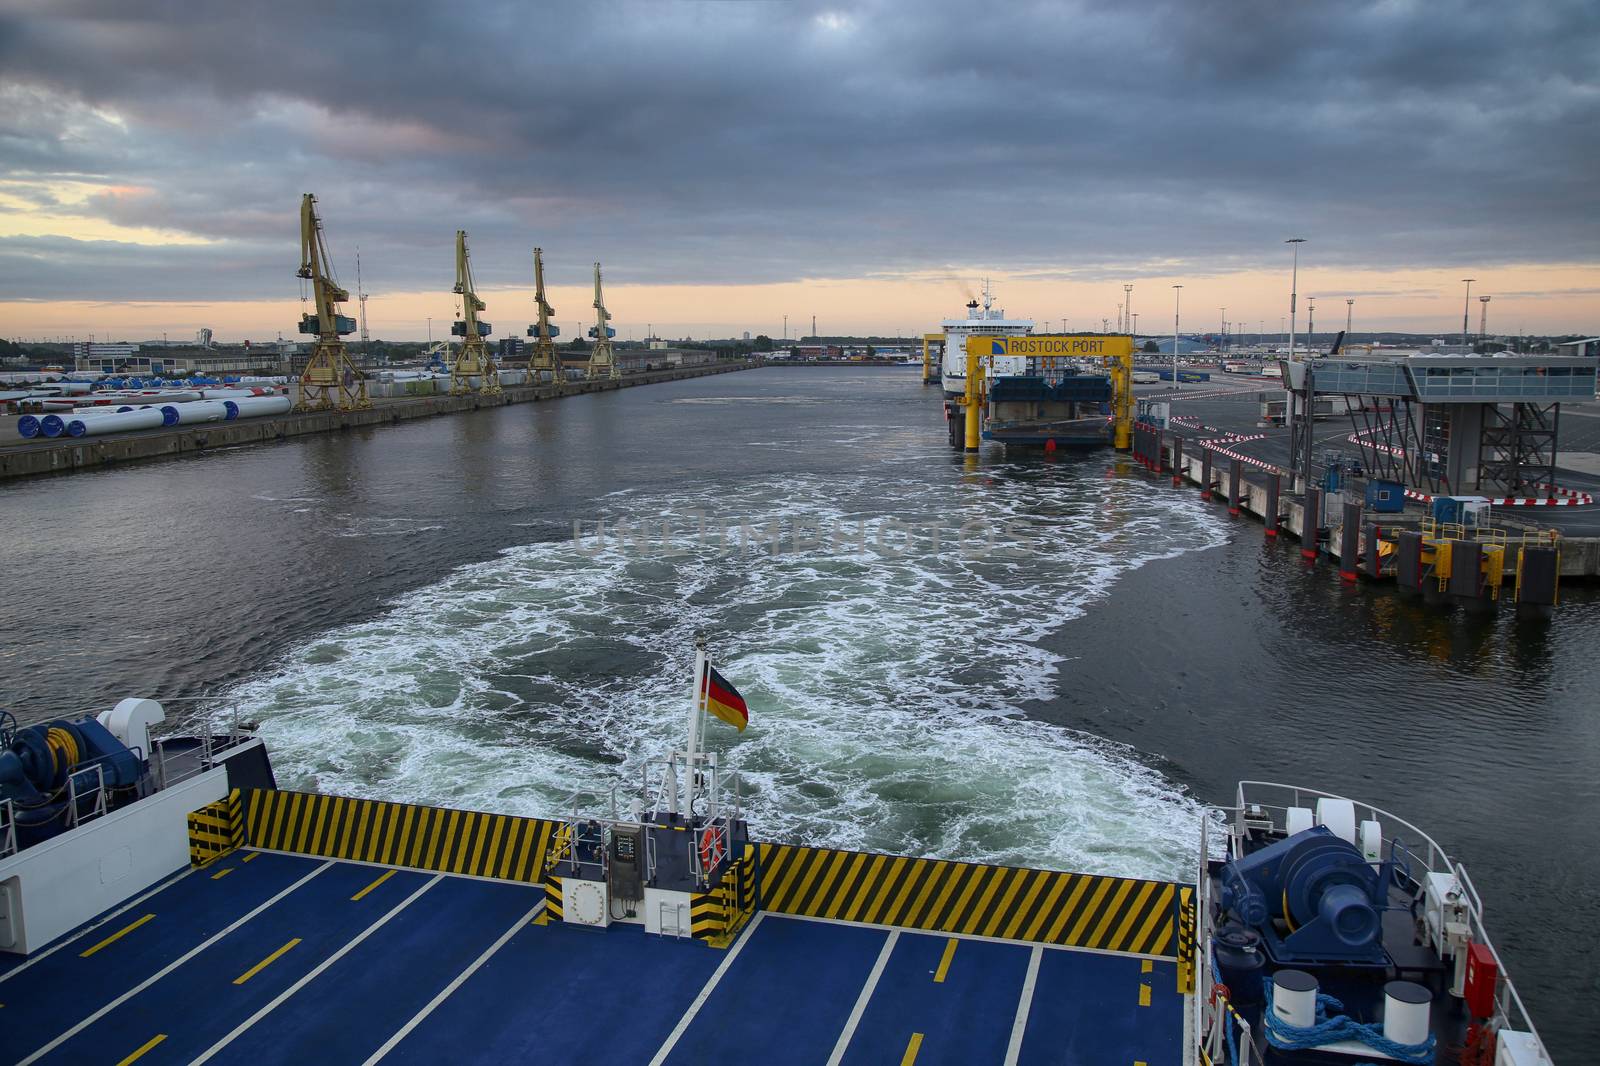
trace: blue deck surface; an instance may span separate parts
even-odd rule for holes
[[[382,1050],[384,1063],[543,1061],[571,1064],[692,1063],[737,1053],[779,1066],[826,1063],[838,1047],[844,1064],[1004,1063],[1010,1048],[1019,1063],[1174,1065],[1180,1061],[1182,1014],[1172,963],[901,931],[896,937],[881,928],[763,914],[731,949],[649,936],[633,925],[603,931],[528,922],[543,895],[536,887],[267,853],[243,852],[159,887],[138,903],[72,934],[47,954],[0,968],[0,1061],[87,1062],[154,1064],[206,1060],[222,1064],[363,1063]],[[1038,976],[1030,992],[1024,980],[1036,953]],[[1013,1035],[1024,1000],[1027,1026]]]

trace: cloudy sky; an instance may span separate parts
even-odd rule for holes
[[[297,207],[302,191],[317,193],[341,278],[352,288],[358,244],[375,336],[420,337],[453,317],[453,231],[469,230],[476,275],[498,334],[521,333],[530,315],[531,247],[542,244],[564,334],[589,315],[591,262],[605,262],[608,300],[622,334],[704,335],[805,330],[919,333],[959,309],[987,275],[1007,310],[1071,328],[1099,328],[1131,282],[1143,332],[1170,328],[1177,282],[1182,284],[1185,329],[1216,328],[1224,314],[1244,329],[1276,331],[1288,305],[1288,236],[1304,236],[1300,292],[1318,297],[1318,324],[1341,325],[1351,297],[1358,327],[1459,331],[1465,276],[1492,298],[1492,329],[1600,332],[1600,6],[1592,0],[1403,0],[1319,4],[1258,0],[814,3],[790,0],[385,3],[370,6],[302,0],[207,5],[133,0],[0,0],[0,335],[149,336],[210,326],[229,339],[288,331],[299,312]]]

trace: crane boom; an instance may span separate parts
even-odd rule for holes
[[[486,304],[477,296],[472,275],[466,232],[458,229],[455,242],[456,281],[452,291],[461,297],[462,317],[452,325],[452,334],[464,338],[451,369],[451,394],[460,394],[474,390],[471,379],[477,378],[476,391],[487,394],[502,392],[497,370],[483,339],[491,332],[490,324],[478,318],[479,312],[486,310]]]
[[[356,321],[339,313],[339,306],[351,297],[335,280],[314,195],[305,192],[301,207],[301,262],[296,276],[309,281],[315,313],[301,315],[300,332],[317,337],[299,381],[299,404],[310,409],[338,408],[344,410],[370,407],[365,380],[351,363],[342,337],[356,331]]]
[[[537,323],[528,328],[528,335],[535,338],[528,365],[530,383],[537,384],[542,373],[549,371],[552,383],[559,386],[563,383],[564,375],[556,357],[553,339],[560,331],[549,321],[556,311],[546,298],[542,261],[542,248],[536,247],[534,251],[534,266],[536,289],[535,296],[538,319]]]
[[[607,325],[612,317],[604,303],[602,289],[601,264],[596,262],[594,266],[594,307],[596,311],[596,325],[589,331],[595,342],[591,352],[588,370],[590,379],[603,377],[615,380],[621,376],[614,358],[611,339],[615,332]]]

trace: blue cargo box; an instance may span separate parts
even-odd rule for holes
[[[1406,500],[1404,486],[1400,482],[1378,479],[1368,481],[1365,491],[1365,506],[1367,510],[1378,513],[1399,513],[1405,509]]]

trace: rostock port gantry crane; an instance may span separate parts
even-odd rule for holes
[[[302,409],[321,410],[336,408],[341,410],[370,408],[365,378],[351,363],[343,337],[355,331],[357,323],[349,317],[338,313],[338,305],[349,300],[349,294],[335,280],[325,245],[321,221],[316,212],[314,194],[306,193],[302,197],[301,220],[302,261],[296,276],[310,281],[316,314],[302,314],[299,329],[301,333],[316,336],[312,351],[298,384],[298,404]]]
[[[539,384],[542,372],[549,371],[551,383],[559,387],[564,383],[565,374],[556,352],[553,338],[559,335],[559,328],[550,322],[555,310],[547,301],[542,266],[542,249],[537,247],[533,250],[536,287],[535,297],[538,313],[538,322],[528,327],[527,336],[535,338],[528,364],[529,384]]]
[[[486,305],[476,294],[471,272],[466,232],[458,229],[455,242],[456,280],[453,292],[461,296],[462,318],[452,324],[452,335],[464,338],[451,368],[451,395],[473,391],[470,379],[476,377],[480,380],[476,391],[485,394],[501,393],[497,370],[483,338],[491,332],[491,324],[478,320],[478,312],[486,310]]]
[[[612,317],[605,307],[602,296],[601,265],[597,261],[594,265],[594,285],[595,297],[593,305],[597,314],[596,325],[589,330],[590,337],[594,338],[594,345],[591,351],[588,367],[588,378],[595,379],[603,377],[614,380],[621,376],[614,358],[611,339],[616,333],[608,324]]]

